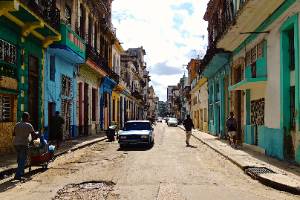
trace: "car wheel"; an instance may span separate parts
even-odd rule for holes
[[[125,145],[124,144],[120,144],[119,147],[121,149],[125,148]]]
[[[149,148],[152,148],[154,145],[154,141],[150,141],[148,145]]]

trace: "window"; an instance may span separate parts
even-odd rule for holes
[[[67,5],[65,7],[65,22],[67,25],[71,25],[71,20],[72,12],[71,8]]]
[[[70,97],[71,95],[72,89],[72,85],[71,78],[67,76],[63,75],[62,76],[62,92],[61,92],[63,96]]]
[[[0,39],[0,61],[2,61],[12,64],[16,64],[17,51],[15,46],[5,41]]]
[[[257,58],[259,58],[263,57],[264,42],[264,40],[258,44],[257,49]]]
[[[93,28],[92,18],[90,15],[88,18],[88,43],[91,47],[92,45],[92,38],[93,32],[92,34]]]
[[[126,122],[124,129],[125,131],[136,130],[150,130],[152,129],[151,126],[149,122],[128,122],[127,124]]]
[[[50,79],[51,81],[55,81],[55,70],[56,72],[55,67],[55,56],[50,56]]]
[[[13,97],[8,95],[1,95],[0,93],[0,122],[11,122],[12,120],[13,113],[13,109],[12,105]]]
[[[208,118],[207,113],[207,108],[204,108],[204,122],[207,122],[208,121],[207,116]]]
[[[115,105],[116,102],[114,98],[113,101],[113,114],[112,112],[113,117],[113,121],[116,121],[116,115],[115,114],[116,110],[115,106],[116,108],[116,103]]]
[[[257,50],[256,45],[255,47],[251,49],[251,63],[255,63],[255,62],[257,58]]]
[[[98,48],[98,44],[97,46],[98,40],[98,33],[97,28],[97,24],[95,21],[94,28],[94,47],[96,51]]]
[[[83,4],[80,4],[80,8],[79,19],[79,27],[80,25],[79,29],[80,33],[79,35],[80,35],[82,39],[83,39],[87,38],[85,36],[85,12]]]
[[[92,92],[92,121],[96,121],[97,104],[97,89],[94,89],[93,87]]]
[[[295,70],[295,54],[294,39],[294,29],[292,29],[288,31],[289,47],[289,67],[291,71]]]
[[[296,126],[296,122],[295,111],[296,113],[295,106],[295,86],[291,86],[290,89],[290,126],[291,130],[295,130]]]

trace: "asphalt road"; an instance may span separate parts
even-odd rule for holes
[[[117,143],[100,142],[91,146],[63,155],[55,160],[47,171],[36,170],[27,181],[21,183],[7,179],[0,182],[0,199],[28,199],[32,200],[37,199],[101,199],[113,200],[117,199],[138,200],[166,200],[233,199],[251,200],[256,199],[299,199],[299,197],[267,187],[252,179],[236,166],[208,147],[192,138],[191,143],[195,148],[185,147],[185,132],[176,127],[168,127],[160,122],[155,128],[156,135],[154,148],[149,149],[133,147],[120,150]]]

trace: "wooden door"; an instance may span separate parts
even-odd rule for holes
[[[85,83],[84,86],[84,135],[88,135],[89,133],[89,84]]]
[[[28,111],[30,115],[31,119],[31,121],[30,121],[36,131],[38,129],[39,109],[38,110],[39,102],[39,97],[38,93],[39,89],[39,63],[38,58],[35,57],[30,55],[29,57],[28,64],[28,73],[29,71],[28,78]]]

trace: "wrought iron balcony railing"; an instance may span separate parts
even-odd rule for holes
[[[56,1],[51,0],[47,1],[43,1],[39,0],[40,1],[32,0],[21,0],[22,3],[26,5],[36,14],[44,20],[50,25],[57,30],[59,30],[60,24],[60,10],[56,7],[55,2]]]
[[[215,46],[217,42],[225,33],[228,28],[233,25],[237,16],[239,12],[238,11],[242,9],[248,0],[241,0],[239,6],[238,10],[235,10],[235,8],[231,1],[224,1],[224,3],[218,3],[218,1],[215,1],[211,0],[208,5],[208,7],[205,16],[205,20],[207,20],[209,25],[208,26],[209,36],[208,41],[209,39],[209,43],[208,48],[215,48]],[[224,12],[219,12],[222,10]]]
[[[0,66],[0,79],[3,75],[4,76],[12,78],[17,79],[17,69],[16,67],[11,65],[5,64],[1,63],[3,64],[0,64],[1,68]]]
[[[132,96],[136,98],[137,99],[143,100],[143,96],[137,91],[136,90],[132,91]]]
[[[111,71],[110,77],[117,83],[119,83],[120,77],[118,74],[113,71]]]
[[[91,59],[94,62],[109,75],[112,79],[118,83],[119,83],[120,79],[120,76],[116,73],[109,67],[108,62],[106,59],[101,56],[101,54],[96,51],[95,48],[90,45],[87,44],[86,47],[86,57]]]

